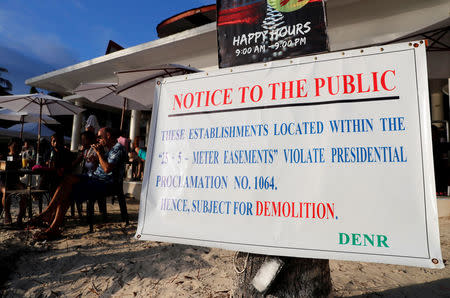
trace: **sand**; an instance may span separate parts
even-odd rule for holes
[[[133,238],[136,228],[138,200],[129,200],[128,206],[131,217],[131,225],[127,226],[120,222],[120,215],[118,204],[108,204],[109,223],[95,225],[94,233],[88,233],[88,227],[83,219],[67,218],[62,239],[48,242],[32,242],[32,231],[6,230],[0,226],[0,285],[0,297],[189,297],[232,297],[235,274],[233,263],[234,252],[225,250],[166,243],[137,241]],[[333,284],[333,295],[339,297],[357,296],[418,297],[450,297],[450,270],[448,264],[441,270],[433,270],[413,267],[382,264],[338,261],[330,261],[331,272]],[[450,256],[450,218],[440,218],[441,244],[444,259],[448,260]],[[5,281],[6,270],[12,272]],[[100,217],[95,221],[101,223]]]

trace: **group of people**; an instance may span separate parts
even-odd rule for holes
[[[79,174],[63,174],[60,181],[48,206],[42,213],[30,221],[30,225],[47,226],[49,227],[35,235],[36,240],[52,239],[59,236],[61,232],[60,228],[63,222],[65,214],[73,201],[77,202],[81,202],[108,194],[110,190],[114,188],[114,183],[122,181],[124,173],[124,166],[127,156],[125,147],[120,144],[117,140],[119,135],[111,129],[105,127],[98,131],[97,138],[95,143],[91,143],[92,139],[89,132],[82,133],[82,149],[79,156],[74,162],[84,162],[83,173]]]
[[[143,176],[144,165],[146,158],[146,150],[140,146],[140,139],[139,137],[135,137],[129,153],[129,160],[131,164],[131,180],[134,181],[138,181],[142,180]]]
[[[34,164],[35,152],[34,146],[30,141],[26,140],[23,142],[23,146],[21,146],[22,142],[20,138],[12,138],[8,143],[6,156],[2,156],[1,159],[6,160],[7,164],[8,175],[4,174],[0,177],[0,189],[2,197],[0,207],[0,213],[4,211],[4,224],[8,225],[12,224],[12,219],[10,210],[11,202],[11,198],[9,194],[13,195],[19,199],[19,211],[16,222],[18,226],[22,226],[23,217],[25,213],[26,205],[26,198],[23,193],[7,193],[7,190],[25,190],[25,184],[21,181],[19,173],[16,171],[22,168],[26,168]],[[47,156],[50,155],[51,150],[47,150]],[[58,138],[55,134],[52,138]],[[44,150],[47,147],[43,146]]]
[[[38,170],[43,173],[38,187],[42,189],[48,189],[52,195],[52,199],[46,209],[40,214],[29,221],[27,225],[32,226],[46,227],[34,236],[37,240],[53,239],[61,234],[61,227],[65,214],[74,201],[78,203],[88,200],[108,195],[114,184],[123,180],[126,161],[128,157],[126,148],[118,141],[119,133],[109,127],[103,127],[96,132],[94,127],[88,126],[81,136],[81,148],[75,156],[69,149],[64,146],[63,136],[55,133],[51,138],[51,149],[44,155],[41,163],[34,166],[32,170]],[[20,181],[19,175],[8,175],[7,185],[1,178],[2,204],[4,211],[4,224],[11,224],[10,201],[5,189],[20,189],[25,187]],[[17,168],[21,168],[20,145],[20,140],[14,139],[8,145],[9,155],[14,156],[13,160],[17,160]],[[26,198],[21,198],[19,204],[19,212],[17,223],[21,226],[26,206]],[[28,152],[33,151],[28,146]]]

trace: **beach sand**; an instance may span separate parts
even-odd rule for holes
[[[157,242],[138,241],[134,239],[139,205],[137,200],[128,200],[128,207],[131,218],[131,225],[127,226],[120,222],[120,213],[118,204],[108,204],[109,223],[95,225],[94,233],[88,233],[89,229],[84,220],[67,218],[62,239],[48,242],[32,242],[32,231],[7,230],[0,226],[0,285],[0,297],[151,297],[228,297],[233,295],[234,280],[236,276],[233,263],[234,252],[225,250]],[[333,286],[333,295],[339,297],[357,296],[418,297],[450,297],[450,269],[447,261],[445,269],[435,270],[404,266],[369,263],[336,261],[331,260],[330,264]],[[444,260],[448,260],[450,256],[450,218],[440,218],[441,246]],[[7,270],[12,272],[5,282]],[[96,223],[101,223],[100,218],[96,218]]]

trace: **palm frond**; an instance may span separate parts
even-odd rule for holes
[[[12,89],[12,84],[9,80],[5,79],[4,79],[0,77],[0,88],[6,91],[11,91]]]

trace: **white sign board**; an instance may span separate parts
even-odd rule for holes
[[[149,142],[136,238],[143,240],[164,241],[229,249],[271,255],[377,262],[437,268],[443,268],[440,246],[433,170],[425,46],[422,41],[312,56],[164,79],[158,86],[152,121],[152,134]]]

